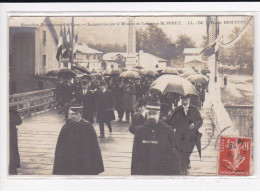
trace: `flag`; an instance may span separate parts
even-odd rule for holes
[[[58,44],[56,56],[57,61],[59,61],[60,56],[62,53],[63,40],[63,36],[62,27],[61,25],[59,40],[58,39]]]
[[[219,45],[216,41],[211,44],[205,47],[201,52],[204,56],[208,56],[208,57],[214,54],[215,53],[217,53],[219,49]]]
[[[211,16],[207,16],[206,24],[207,28],[207,34],[209,37],[209,28],[211,21]]]
[[[65,27],[65,23],[64,25],[64,29],[63,33],[64,31],[63,38],[62,53],[62,57],[65,58],[66,58],[66,57],[67,53],[66,55],[67,47],[67,37],[66,39],[67,35],[66,28]]]
[[[73,54],[75,54],[77,50],[78,34],[78,32],[74,39],[74,45],[73,50]]]
[[[68,39],[66,39],[69,46],[71,43],[71,39],[70,28],[68,28],[68,32],[66,38]]]

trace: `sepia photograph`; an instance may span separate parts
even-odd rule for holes
[[[142,15],[56,16],[26,16],[9,16],[9,114],[8,167],[9,177],[54,177],[62,175],[62,177],[76,176],[91,177],[130,177],[231,176],[252,176],[254,172],[254,156],[253,152],[254,122],[253,114],[254,100],[254,15]]]

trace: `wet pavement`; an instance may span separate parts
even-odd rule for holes
[[[21,166],[18,170],[18,175],[52,175],[55,149],[59,133],[65,121],[63,115],[57,114],[57,110],[50,110],[50,111],[32,116],[23,120],[23,124],[18,127],[19,148],[21,160]],[[106,137],[103,139],[99,139],[99,144],[101,149],[105,170],[106,171],[99,175],[108,176],[128,176],[130,175],[132,148],[134,136],[128,131],[129,123],[124,123],[117,121],[112,121],[113,132],[110,134],[107,127],[105,125],[105,133]],[[213,129],[211,120],[213,117],[211,106],[209,100],[205,101],[205,108],[202,108],[201,113],[204,118],[203,126],[199,129],[202,134],[202,158],[200,159],[196,147],[191,156],[191,168],[189,171],[189,175],[193,176],[198,176],[205,175],[209,176],[217,174],[218,152],[215,147],[215,143],[218,136],[217,131]],[[99,136],[99,131],[98,124],[94,124],[94,128]],[[206,93],[206,99],[208,99],[207,95]]]

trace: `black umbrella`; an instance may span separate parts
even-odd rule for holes
[[[73,70],[66,68],[61,68],[58,72],[58,76],[60,77],[64,77],[69,78],[77,76],[76,75],[76,74]]]
[[[202,134],[200,133],[199,132],[196,136],[195,144],[197,148],[199,155],[200,159],[201,157],[201,140]]]
[[[75,69],[83,73],[91,74],[90,73],[89,69],[87,69],[87,68],[83,66],[78,64],[79,65],[75,65],[74,68]]]
[[[106,70],[103,75],[106,76],[119,76],[122,72],[122,70],[120,69],[109,69],[111,70]]]
[[[58,74],[59,69],[50,69],[46,74],[46,76],[57,76]]]
[[[134,66],[134,68],[139,69],[145,69],[141,66]]]
[[[212,72],[208,69],[203,69],[201,72],[201,74],[205,75],[209,73],[210,73]]]

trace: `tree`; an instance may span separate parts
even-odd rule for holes
[[[184,59],[184,53],[183,55],[184,48],[195,48],[195,42],[190,38],[192,37],[190,37],[185,34],[181,34],[181,36],[180,34],[175,42],[175,43],[177,50],[177,55],[179,59],[179,60],[183,61]]]
[[[253,29],[251,28],[247,29],[247,32],[241,37],[237,36],[241,33],[241,29],[239,27],[235,27],[232,31],[229,37],[231,41],[236,39],[237,38],[241,38],[233,45],[232,45],[228,48],[222,48],[220,47],[219,55],[219,59],[221,63],[238,67],[239,67],[241,71],[243,67],[246,66],[253,72],[253,58],[254,48],[253,41],[254,43],[253,34]]]
[[[163,30],[157,26],[152,24],[149,24],[146,28],[145,30],[141,29],[137,30],[136,38],[137,44],[137,51],[142,50],[144,51],[163,58],[168,60],[174,57],[176,57],[176,47],[175,45]]]

